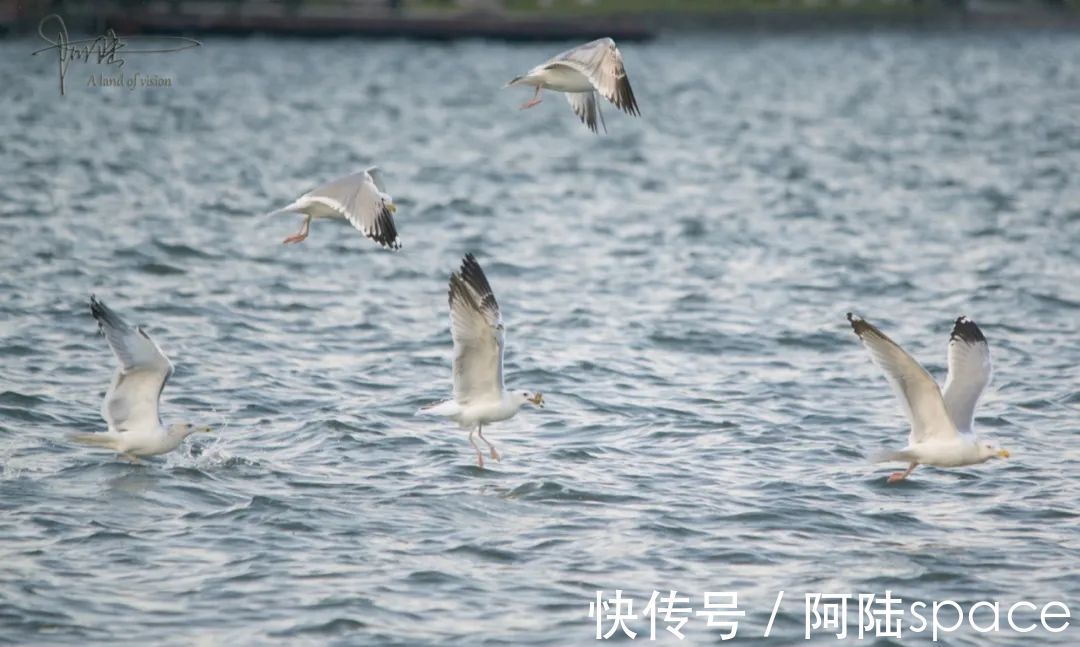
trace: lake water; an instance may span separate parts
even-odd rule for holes
[[[849,634],[857,633],[856,596],[889,592],[904,603],[1000,601],[1002,631],[980,635],[968,627],[938,638],[947,645],[1078,644],[1078,627],[1019,635],[1006,626],[1005,610],[1018,600],[1080,608],[1080,336],[1080,41],[1070,33],[1000,32],[992,34],[675,35],[622,47],[643,117],[631,118],[604,104],[608,136],[589,134],[558,94],[519,112],[530,91],[501,84],[570,44],[432,43],[213,38],[182,54],[128,55],[122,74],[169,79],[168,87],[88,87],[90,75],[115,69],[73,62],[60,97],[55,57],[30,38],[0,41],[0,642],[24,644],[597,645],[589,602],[620,590],[635,601],[630,628],[649,641],[642,610],[653,591],[677,591],[701,611],[704,592],[738,592],[738,642],[763,637],[779,591],[784,591],[768,644],[803,643],[806,593],[851,593]],[[947,336],[957,315],[974,317],[990,341],[997,374],[977,411],[977,430],[1012,451],[1012,459],[952,470],[919,468],[908,483],[890,487],[871,454],[906,442],[906,422],[884,379],[843,319],[850,309],[877,323],[943,381]],[[507,384],[544,393],[547,406],[487,428],[504,459],[479,471],[464,431],[413,411],[451,393],[446,278],[469,250],[477,254],[496,292],[508,330]],[[88,312],[92,292],[152,334],[177,365],[161,409],[166,422],[186,419],[217,428],[174,454],[135,466],[66,441],[66,433],[104,429],[98,410],[114,361]],[[265,215],[319,182],[378,163],[397,204],[403,251],[388,253],[342,223],[317,222],[303,245],[282,246],[301,218]],[[697,615],[684,626],[685,644],[717,644],[724,632]],[[906,612],[903,639],[865,638],[865,645],[928,644],[931,632],[911,633]],[[1021,606],[1016,624],[1038,623],[1038,613]],[[813,630],[815,642],[832,644],[836,631]],[[679,643],[659,621],[657,642]]]

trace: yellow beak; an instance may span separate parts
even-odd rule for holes
[[[396,206],[393,202],[388,202],[386,205],[387,209],[392,213],[396,213]]]
[[[998,453],[998,457],[1003,458],[1009,458],[1010,454],[1008,450],[1004,449],[1000,449]]]
[[[542,394],[536,393],[530,400],[533,404],[539,407],[543,407],[544,402]]]
[[[197,429],[198,432],[203,433],[213,433],[213,432],[212,428],[208,426],[204,426]]]

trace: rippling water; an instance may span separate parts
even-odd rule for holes
[[[763,635],[777,591],[787,591],[771,634],[775,645],[802,641],[805,592],[892,593],[906,601],[1059,600],[1080,609],[1077,419],[1080,408],[1080,44],[1072,33],[979,35],[673,36],[623,49],[644,117],[634,120],[607,106],[608,137],[590,135],[556,94],[526,113],[515,109],[530,93],[499,86],[564,45],[212,39],[184,54],[129,57],[125,70],[172,79],[171,88],[87,88],[92,66],[72,64],[61,100],[53,61],[30,58],[36,39],[0,42],[0,454],[0,642],[175,644],[591,644],[596,629],[587,612],[597,590],[624,590],[639,612],[654,589],[689,593],[697,610],[704,591],[739,591],[741,640]],[[997,376],[977,412],[977,428],[1012,451],[1012,460],[947,471],[921,467],[911,482],[889,488],[870,454],[905,441],[906,425],[888,387],[843,319],[849,309],[870,317],[943,380],[946,338],[956,315],[975,317],[990,340]],[[446,278],[466,251],[476,252],[494,287],[508,323],[508,383],[544,392],[548,405],[489,428],[505,459],[481,472],[462,431],[412,412],[450,392]],[[213,424],[219,434],[137,467],[65,442],[66,432],[101,430],[99,407],[114,361],[87,310],[91,292],[152,332],[177,366],[163,405],[163,418]],[[372,163],[381,164],[396,200],[404,250],[389,254],[339,223],[317,222],[305,244],[281,246],[300,218],[262,216],[318,182]],[[949,635],[947,645],[1016,645],[1017,633]],[[689,644],[718,643],[720,632],[695,617],[684,629]],[[1063,634],[1031,633],[1032,644],[1077,644],[1076,624]]]

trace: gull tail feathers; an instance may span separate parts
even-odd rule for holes
[[[111,448],[115,440],[109,434],[103,433],[72,433],[67,436],[69,440],[85,446]]]
[[[270,212],[264,216],[268,218],[284,214],[295,214],[296,203],[293,203],[287,206]]]
[[[268,213],[265,217],[270,217],[283,214],[289,214],[294,215],[299,214],[304,215],[303,209],[310,204],[305,195],[284,206]]]
[[[521,83],[525,76],[517,76],[512,79],[505,84],[504,87],[509,87]]]
[[[417,411],[415,415],[445,416],[447,417],[452,416],[460,412],[460,407],[453,399],[435,403],[421,408]]]

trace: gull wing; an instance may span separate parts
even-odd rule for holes
[[[599,116],[599,123],[606,133],[606,127],[596,99],[596,92],[575,93],[567,92],[565,95],[574,112],[589,129],[594,133],[598,133],[597,125]]]
[[[611,38],[602,38],[569,50],[558,55],[549,61],[546,67],[564,65],[586,76],[600,94],[613,103],[621,110],[631,115],[641,115],[628,79],[621,54]]]
[[[992,367],[987,340],[975,322],[961,315],[955,322],[948,346],[948,375],[942,392],[946,409],[956,427],[964,433],[973,433],[973,420],[975,407],[980,397],[992,379]]]
[[[301,197],[295,204],[302,207],[305,201],[318,203],[329,208],[347,220],[367,237],[385,247],[396,249],[401,247],[387,196],[380,190],[372,176],[366,170],[336,179],[313,190]]]
[[[365,170],[365,171],[371,179],[379,192],[384,193],[388,193],[386,189],[382,172],[377,166],[371,166]]]
[[[453,374],[454,397],[458,403],[464,405],[472,402],[501,399],[503,390],[503,356],[505,333],[498,305],[482,269],[472,254],[467,254],[459,270],[451,275],[449,285],[449,300],[452,336],[454,345]]]
[[[173,371],[173,366],[158,346],[141,327],[130,326],[112,310],[92,295],[91,300],[91,311],[119,363],[102,405],[101,414],[111,429],[119,432],[160,426],[159,407],[160,394]]]
[[[957,430],[946,410],[940,389],[930,374],[903,349],[870,323],[849,313],[847,318],[856,334],[870,352],[873,361],[882,370],[903,407],[911,426],[909,443],[913,444],[957,435]]]

